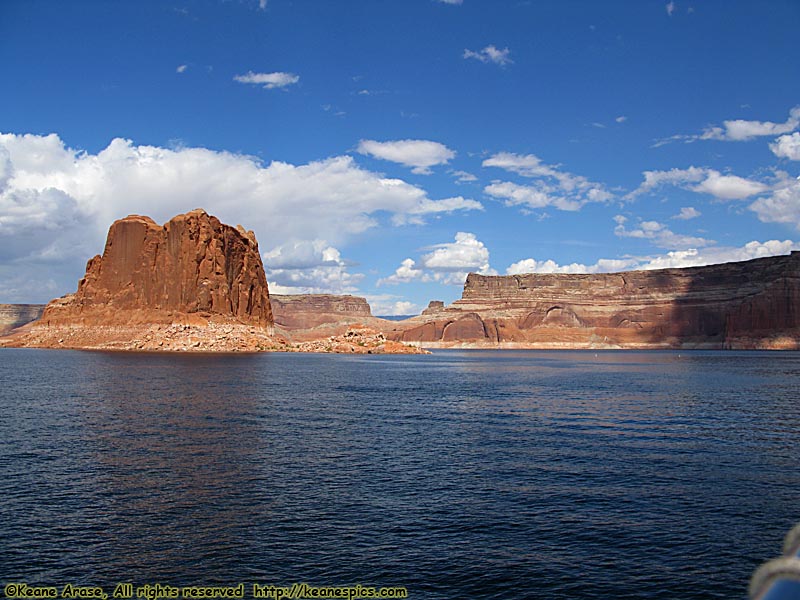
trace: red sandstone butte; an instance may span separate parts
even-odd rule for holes
[[[244,324],[268,328],[273,324],[267,281],[254,234],[239,226],[235,228],[224,224],[200,208],[175,217],[162,226],[145,216],[131,215],[112,224],[102,256],[98,255],[88,261],[85,276],[80,280],[77,292],[52,301],[44,311],[40,323],[47,325],[75,324],[116,325],[139,323],[172,323],[176,317],[196,315],[208,318],[218,317]]]
[[[389,338],[426,347],[456,346],[526,348],[681,348],[800,349],[800,253],[700,267],[598,274],[529,274],[501,276],[468,275],[461,299],[446,307],[433,303],[422,315],[397,324],[388,334]]]
[[[254,232],[223,224],[200,208],[175,217],[162,226],[145,216],[132,215],[111,224],[103,254],[91,258],[76,292],[51,301],[29,331],[3,343],[16,346],[137,350],[249,351],[280,348],[282,341],[272,337],[273,321],[266,277]]]

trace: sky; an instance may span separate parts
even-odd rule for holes
[[[201,207],[225,222],[255,230],[272,293],[346,293],[365,296],[377,315],[416,314],[431,300],[458,300],[467,273],[604,272],[711,264],[787,253],[800,248],[800,5],[797,1],[677,0],[576,1],[472,0],[202,0],[72,1],[2,0],[0,14],[0,303],[40,303],[75,290],[89,258],[102,252],[109,224],[129,214],[145,214],[160,222]]]

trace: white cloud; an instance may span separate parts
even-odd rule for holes
[[[407,301],[399,301],[394,304],[392,310],[391,315],[415,315],[421,313],[421,308],[417,305],[411,302]]]
[[[772,152],[778,157],[785,158],[796,161],[800,161],[800,132],[796,132],[790,135],[783,135],[778,138],[772,143],[769,146]]]
[[[800,179],[788,178],[784,173],[782,179],[769,196],[758,199],[748,207],[754,211],[762,222],[773,222],[789,224],[800,230]]]
[[[618,123],[622,123],[626,121],[627,120],[627,116],[622,115],[617,117],[616,116],[615,121]]]
[[[787,254],[793,250],[800,250],[800,243],[789,240],[782,241],[776,240],[770,240],[765,242],[752,241],[741,247],[714,247],[703,250],[691,249],[670,252],[663,256],[655,257],[642,264],[639,268],[647,270],[666,268],[680,268],[743,261],[759,258]]]
[[[555,188],[544,185],[532,186],[525,186],[510,182],[494,182],[483,189],[485,193],[496,198],[504,198],[506,206],[524,206],[530,209],[546,208],[550,206],[565,211],[577,211],[582,207],[582,203],[561,195],[554,194]]]
[[[339,251],[324,240],[294,240],[275,247],[262,253],[263,262],[266,268],[299,269],[321,266],[339,266],[344,265]]]
[[[682,207],[679,213],[671,218],[682,220],[688,220],[693,219],[699,217],[702,213],[693,207]]]
[[[722,175],[718,172],[713,170],[709,170],[706,178],[699,184],[690,189],[697,192],[710,194],[719,199],[724,200],[740,200],[769,190],[768,186],[761,183],[730,175]]]
[[[270,293],[281,294],[308,294],[317,293],[346,294],[358,291],[358,283],[364,278],[363,274],[350,274],[344,266],[334,267],[317,267],[305,269],[278,269],[266,271]]]
[[[340,252],[323,240],[298,240],[283,244],[263,253],[263,260],[271,293],[330,293],[339,294],[357,291],[357,285],[365,275],[358,273],[353,274],[348,271],[348,262],[342,259]]]
[[[409,167],[413,167],[412,172],[419,174],[431,174],[430,166],[445,164],[455,156],[455,152],[440,143],[426,140],[413,140],[407,139],[393,141],[381,142],[370,140],[361,140],[357,149],[359,153],[381,159],[399,163]]]
[[[650,270],[668,268],[680,268],[749,260],[757,258],[787,254],[794,250],[800,250],[800,243],[789,240],[770,240],[765,242],[752,241],[740,247],[714,247],[701,250],[694,248],[669,252],[663,255],[646,257],[627,257],[620,259],[601,259],[591,265],[576,263],[561,265],[550,259],[546,260],[526,259],[514,263],[507,268],[506,273],[510,275],[528,273],[602,273],[635,270]]]
[[[713,244],[713,240],[708,240],[704,238],[676,234],[663,224],[656,221],[640,221],[637,227],[630,229],[626,228],[623,221],[615,219],[618,223],[614,230],[615,235],[622,237],[636,238],[649,240],[656,245],[663,248],[675,249],[688,248],[694,246],[707,246]]]
[[[643,171],[644,180],[637,189],[626,196],[629,200],[639,195],[653,191],[664,185],[678,186],[699,193],[707,193],[721,200],[739,200],[768,191],[770,187],[762,183],[731,175],[723,175],[716,170],[691,166],[686,169],[679,169],[675,168],[667,171]]]
[[[436,0],[440,3],[442,3],[452,5],[461,5],[463,2],[463,0]]]
[[[176,71],[178,73],[183,73],[187,70],[188,66],[184,64],[177,66]]]
[[[434,247],[433,251],[422,256],[420,261],[422,266],[431,272],[433,279],[449,284],[459,285],[463,283],[468,273],[473,272],[484,274],[495,274],[494,270],[489,266],[489,250],[473,233],[459,232],[455,236],[455,242],[439,244]]]
[[[489,45],[478,51],[474,51],[467,49],[464,50],[463,57],[464,59],[473,58],[485,63],[492,63],[504,66],[513,62],[510,58],[510,50],[507,48],[499,49],[493,45]]]
[[[590,266],[579,263],[573,263],[566,265],[560,265],[551,259],[541,261],[531,258],[515,262],[506,269],[506,274],[511,275],[529,273],[581,273],[610,272],[630,268],[639,264],[635,259],[625,260],[616,260],[602,259],[594,265]]]
[[[497,198],[504,198],[508,206],[519,205],[534,209],[550,206],[567,211],[576,211],[588,202],[605,202],[612,199],[613,195],[601,184],[590,181],[584,177],[561,171],[558,167],[545,164],[534,154],[522,155],[505,152],[500,152],[483,161],[482,167],[497,167],[535,180],[532,184],[523,186],[512,182],[495,181],[484,188],[485,193]]]
[[[460,170],[455,170],[450,172],[456,179],[457,183],[468,183],[473,182],[478,180],[477,176],[468,172]]]
[[[415,261],[410,258],[406,258],[391,276],[378,280],[377,285],[407,283],[416,280],[425,280],[425,272],[421,269],[417,268]]]
[[[674,1],[670,1],[665,7],[666,11],[669,16],[673,16],[672,15],[676,7],[675,3]]]
[[[416,315],[421,313],[422,308],[417,304],[404,300],[400,296],[389,294],[374,294],[365,296],[370,306],[372,314],[376,316],[387,316]]]
[[[0,134],[0,261],[25,261],[33,277],[44,272],[41,263],[59,261],[64,265],[56,279],[65,291],[73,290],[88,257],[102,251],[105,234],[112,221],[132,213],[149,215],[159,222],[201,206],[228,224],[242,223],[255,231],[262,248],[283,247],[279,257],[290,251],[283,245],[305,240],[327,240],[325,247],[336,247],[379,223],[380,215],[391,214],[393,223],[421,222],[425,215],[481,208],[478,202],[457,198],[440,201],[429,198],[422,188],[360,168],[350,156],[339,156],[298,166],[276,161],[266,165],[252,157],[200,148],[139,146],[118,137],[97,154],[70,149],[55,133],[48,136]]]
[[[299,81],[300,77],[294,74],[285,72],[257,73],[250,71],[244,75],[235,75],[234,80],[240,83],[262,85],[266,89],[284,88],[290,85],[295,84]]]
[[[457,232],[453,242],[438,244],[429,248],[432,251],[422,256],[418,263],[409,258],[405,259],[392,276],[379,280],[378,285],[406,283],[412,281],[435,281],[446,284],[457,285],[463,284],[469,271],[488,275],[497,273],[489,265],[489,250],[473,233]]]
[[[268,0],[258,0],[259,2],[259,9],[263,11],[264,10],[266,9],[268,2]]]
[[[702,133],[691,135],[676,135],[656,141],[654,148],[675,141],[681,141],[685,143],[690,143],[699,140],[742,141],[748,141],[761,136],[774,136],[792,132],[800,127],[800,105],[792,108],[786,121],[782,123],[778,123],[767,121],[761,121],[737,119],[724,121],[722,126],[711,126],[704,129]]]
[[[460,210],[483,210],[483,206],[480,202],[470,199],[466,199],[461,196],[454,197],[437,200],[424,199],[419,202],[418,206],[404,213],[395,214],[392,218],[392,222],[397,225],[414,224],[424,224],[424,215],[431,215],[439,213],[451,213]]]

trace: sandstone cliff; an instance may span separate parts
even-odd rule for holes
[[[41,304],[0,304],[0,335],[4,335],[14,329],[36,320],[40,318],[45,306]]]
[[[169,323],[187,316],[218,317],[260,327],[272,326],[272,317],[266,278],[255,238],[252,232],[222,224],[217,218],[199,209],[175,217],[161,227],[148,217],[132,215],[112,223],[103,254],[89,260],[84,278],[80,280],[77,292],[53,301],[46,307],[40,323],[48,325],[69,324],[114,325],[137,323]]]
[[[199,209],[175,217],[161,227],[148,217],[132,215],[112,223],[103,254],[89,260],[85,276],[80,280],[77,292],[51,301],[29,334],[16,341],[16,345],[55,347],[226,350],[264,349],[272,346],[272,315],[266,278],[255,237],[252,232],[222,224],[217,218]]]
[[[508,276],[468,275],[461,299],[446,308],[428,312],[397,326],[390,336],[395,339],[430,346],[474,345],[478,346],[552,348],[668,348],[672,347],[717,348],[800,348],[800,251],[788,255],[702,267],[602,274],[531,274]]]
[[[282,295],[271,294],[270,298],[275,324],[288,329],[306,329],[318,326],[324,323],[331,323],[343,321],[355,321],[372,318],[370,307],[365,298],[348,295],[314,294]]]

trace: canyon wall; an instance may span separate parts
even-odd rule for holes
[[[468,275],[461,299],[444,309],[438,308],[400,324],[389,334],[395,339],[430,346],[470,346],[563,348],[800,348],[800,251],[787,255],[701,267],[601,274],[530,274],[507,276]]]
[[[0,304],[0,335],[3,335],[16,328],[39,319],[46,305],[38,304]]]
[[[344,321],[349,322],[372,318],[370,307],[365,298],[348,295],[314,294],[284,295],[271,294],[270,299],[275,324],[288,329],[308,329],[327,323],[334,323]]]

